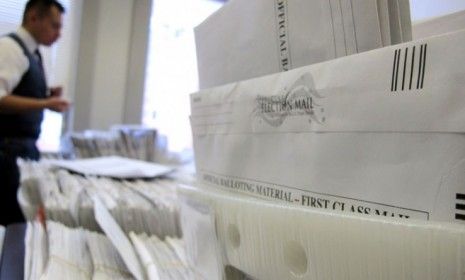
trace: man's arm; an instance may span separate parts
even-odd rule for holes
[[[69,106],[69,102],[59,97],[51,97],[44,99],[33,98],[27,97],[18,96],[10,94],[0,98],[0,112],[9,113],[20,113],[35,110],[49,109],[53,111],[59,112],[63,112],[67,110]]]

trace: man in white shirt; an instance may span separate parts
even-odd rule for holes
[[[46,82],[41,56],[38,49],[39,45],[50,46],[59,38],[62,25],[62,16],[64,9],[60,3],[54,0],[29,0],[25,8],[22,25],[17,32],[0,37],[0,210],[0,224],[5,225],[15,222],[20,222],[24,220],[16,199],[16,194],[19,183],[19,171],[16,163],[17,157],[34,160],[38,160],[40,155],[35,143],[40,133],[40,127],[43,117],[43,110],[48,109],[59,112],[66,111],[70,104],[61,97],[62,87],[48,88]]]

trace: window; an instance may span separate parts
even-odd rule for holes
[[[200,23],[212,13],[221,7],[222,3],[217,1],[205,0],[155,0],[153,6],[150,27],[150,36],[143,113],[143,124],[157,129],[159,133],[166,136],[168,140],[168,150],[178,152],[192,148],[192,140],[189,119],[190,109],[189,94],[198,91],[198,81],[194,35],[193,28]]]

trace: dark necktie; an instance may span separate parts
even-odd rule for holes
[[[43,73],[44,69],[43,66],[42,57],[40,53],[39,49],[36,49],[34,53],[34,57],[38,62]]]

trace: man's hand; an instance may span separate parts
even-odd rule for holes
[[[61,97],[63,92],[63,88],[60,86],[56,86],[58,87],[51,87],[49,88],[50,92],[50,97]]]
[[[67,110],[69,108],[70,104],[68,101],[63,99],[59,97],[50,97],[44,100],[45,103],[45,105],[44,107],[53,111],[58,112],[63,112]]]
[[[54,97],[54,96],[43,99],[27,97],[17,96],[12,94],[0,98],[0,112],[7,113],[19,113],[31,111],[36,110],[49,109],[58,112],[63,112],[67,110],[71,104],[66,100],[60,97]]]

